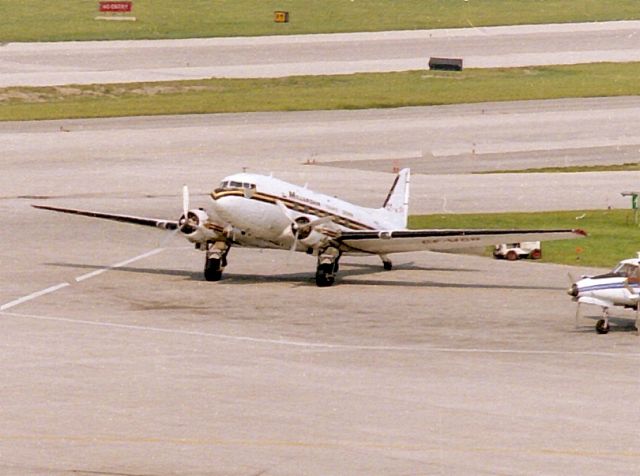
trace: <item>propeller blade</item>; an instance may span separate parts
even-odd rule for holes
[[[568,272],[567,275],[569,279],[571,285],[572,284],[573,284],[577,282],[577,281],[573,275],[572,276],[571,272]]]
[[[286,206],[284,203],[279,200],[276,200],[275,203],[276,203],[283,213],[291,223],[295,223],[295,220],[291,212]]]
[[[294,232],[294,237],[292,245],[290,249],[291,253],[292,252],[296,251],[298,242],[299,231],[297,229],[295,233]]]
[[[169,231],[163,239],[159,242],[158,247],[159,248],[167,248],[168,243],[173,240],[174,236],[175,238],[180,231],[180,230],[181,229],[177,228],[174,230]]]
[[[312,221],[306,225],[304,226],[307,227],[314,228],[321,225],[332,221],[332,217],[328,216],[326,217],[319,218],[317,219]]]
[[[183,203],[182,201],[183,208],[183,212],[186,220],[189,208],[189,193],[188,186],[184,184],[183,189]]]
[[[579,325],[579,320],[581,316],[580,313],[580,309],[581,303],[579,302],[578,301],[577,305],[575,317],[575,328],[578,329]]]

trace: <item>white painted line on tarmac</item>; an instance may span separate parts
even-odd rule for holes
[[[52,293],[56,291],[65,287],[70,286],[70,283],[64,282],[57,285],[52,286],[43,290],[35,292],[12,301],[7,303],[0,306],[0,311],[4,311],[8,309],[12,308],[18,305],[32,300],[44,295]]]
[[[476,354],[544,355],[551,356],[574,356],[620,358],[640,358],[640,352],[622,353],[597,351],[541,350],[474,348],[399,346],[334,344],[330,343],[298,341],[294,340],[261,338],[245,336],[237,336],[225,334],[146,326],[123,324],[59,317],[0,311],[0,315],[4,315],[10,317],[84,325],[113,329],[211,338],[222,340],[249,342],[256,344],[263,344],[319,350],[360,351],[395,351],[425,353]]]
[[[75,278],[75,282],[81,282],[99,275],[110,270],[122,267],[137,261],[159,253],[165,249],[163,248],[155,248],[155,249],[118,263],[88,273]],[[66,287],[71,286],[72,283],[66,282],[61,283],[16,299],[0,306],[0,311],[5,311],[19,305],[45,295],[50,294]]]
[[[122,267],[132,263],[139,260],[152,256],[161,252],[165,248],[157,248],[150,251],[137,256],[118,263],[110,266],[93,271],[75,278],[75,282],[81,282],[99,275],[110,270]]]

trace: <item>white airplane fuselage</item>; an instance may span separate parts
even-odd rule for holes
[[[584,276],[569,287],[568,294],[579,304],[576,313],[576,324],[579,316],[581,303],[597,306],[602,309],[602,319],[597,322],[596,329],[597,333],[606,334],[609,330],[609,309],[617,306],[636,309],[636,328],[640,317],[638,304],[640,296],[640,258],[622,260],[614,269],[605,274],[594,276]]]
[[[286,233],[291,224],[290,220],[284,212],[278,202],[284,205],[296,219],[303,217],[311,221],[330,216],[330,221],[322,226],[324,231],[346,229],[351,230],[398,229],[396,225],[385,219],[386,210],[366,208],[271,177],[259,175],[242,173],[229,176],[223,179],[220,186],[211,193],[212,202],[208,211],[211,216],[217,217],[235,229],[234,240],[240,245],[250,247],[264,247],[280,249],[290,249],[295,239],[293,233]],[[313,243],[312,237],[301,240],[296,249],[300,251],[308,250]]]
[[[598,305],[602,307],[617,306],[635,307],[637,300],[636,294],[632,293],[629,288],[633,289],[637,293],[640,287],[637,283],[633,284],[628,282],[628,278],[614,277],[586,277],[579,280],[576,284],[575,296],[579,302]]]

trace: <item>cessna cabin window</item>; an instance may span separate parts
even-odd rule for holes
[[[613,274],[623,277],[638,277],[638,266],[628,263],[624,263],[614,269]]]

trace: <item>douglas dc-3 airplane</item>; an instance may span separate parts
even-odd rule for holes
[[[398,174],[381,208],[366,208],[267,176],[244,173],[229,176],[210,194],[212,201],[207,209],[190,207],[187,187],[183,188],[183,212],[177,221],[105,213],[40,205],[32,206],[42,209],[106,219],[179,231],[184,237],[205,253],[204,277],[209,281],[219,281],[227,264],[228,251],[234,246],[279,249],[303,252],[317,257],[316,284],[321,287],[330,286],[334,283],[341,255],[379,255],[386,270],[393,268],[388,254],[426,250],[444,251],[509,242],[552,240],[577,238],[587,235],[583,231],[570,229],[540,230],[442,229],[407,230],[410,171],[404,168]]]
[[[639,329],[640,305],[640,257],[621,261],[614,269],[605,274],[594,276],[583,276],[577,281],[570,277],[573,282],[567,292],[577,302],[576,319],[576,327],[580,316],[580,304],[589,304],[601,307],[602,311],[602,318],[596,322],[596,331],[600,334],[605,334],[609,332],[609,308],[617,306],[636,310],[636,329]]]

